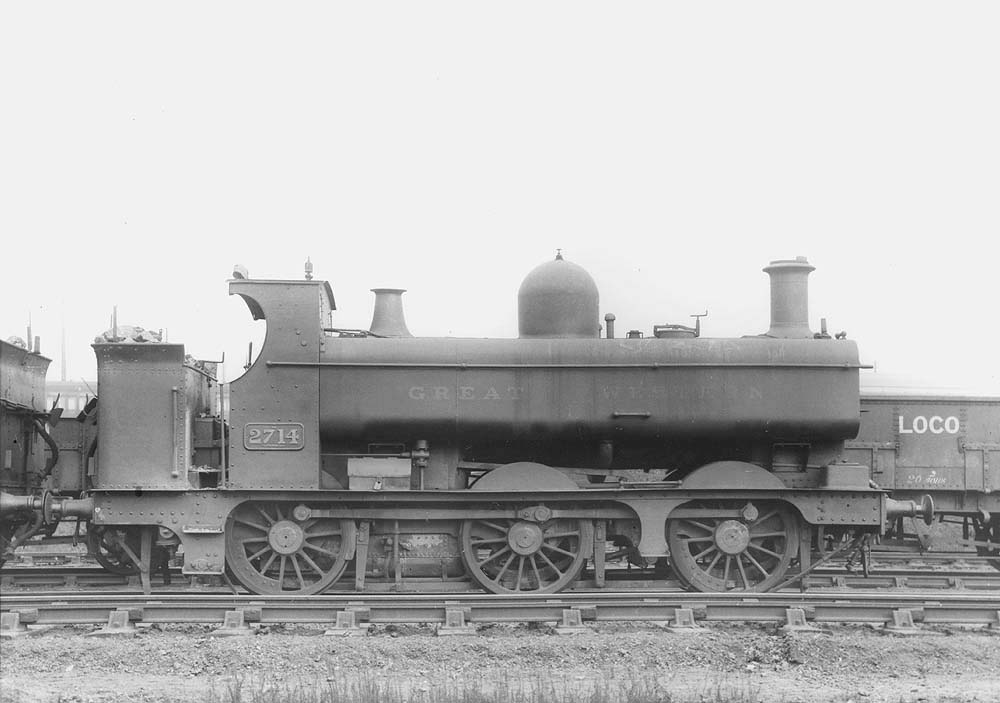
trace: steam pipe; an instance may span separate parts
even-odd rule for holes
[[[41,422],[37,418],[32,421],[36,430],[46,443],[50,450],[50,456],[43,471],[43,478],[48,478],[57,462],[59,457],[59,448],[49,433],[45,429]]]

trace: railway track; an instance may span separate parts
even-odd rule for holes
[[[252,626],[302,624],[326,626],[329,634],[355,634],[365,631],[370,624],[436,624],[440,634],[473,634],[476,625],[494,623],[554,623],[565,631],[578,631],[589,623],[658,622],[685,629],[708,623],[736,621],[785,624],[791,629],[808,629],[822,623],[866,623],[901,632],[919,631],[921,625],[971,625],[1000,629],[1000,594],[852,593],[849,599],[838,593],[698,594],[682,592],[651,591],[640,595],[617,593],[566,593],[546,596],[470,593],[448,594],[367,594],[267,597],[215,594],[158,594],[152,597],[115,593],[83,595],[5,593],[0,599],[5,636],[28,632],[25,626],[104,625],[104,632],[134,632],[135,625],[217,625],[223,634],[249,634]]]

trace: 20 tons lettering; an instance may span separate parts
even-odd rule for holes
[[[902,414],[898,418],[898,434],[923,434],[927,433],[936,434],[958,434],[960,430],[960,419],[952,415],[945,418],[936,415],[929,418],[925,416],[915,416],[909,421]]]

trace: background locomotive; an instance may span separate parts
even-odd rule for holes
[[[583,269],[559,257],[530,272],[519,290],[519,339],[416,338],[405,328],[399,289],[378,289],[370,331],[331,327],[334,298],[328,282],[253,280],[237,271],[229,291],[244,298],[254,318],[267,320],[266,338],[257,361],[230,385],[226,407],[211,364],[192,362],[180,344],[97,342],[99,406],[95,451],[80,456],[71,493],[3,497],[0,510],[6,521],[42,514],[47,523],[69,515],[89,520],[107,559],[138,568],[147,580],[156,554],[183,545],[184,574],[230,575],[253,593],[317,593],[332,586],[353,563],[353,588],[404,588],[429,579],[439,582],[469,577],[494,592],[557,592],[572,583],[589,560],[598,586],[604,584],[606,546],[611,543],[646,561],[668,557],[680,581],[698,590],[769,590],[809,565],[815,551],[858,535],[877,534],[900,515],[930,515],[930,502],[894,501],[869,483],[869,466],[847,461],[844,443],[857,435],[859,423],[858,351],[854,342],[809,330],[806,278],[813,269],[804,259],[771,262],[771,327],[765,334],[731,339],[701,338],[698,328],[662,324],[648,337],[615,338],[610,314],[605,338],[601,338],[597,286]]]
[[[18,338],[0,342],[0,450],[3,454],[0,466],[0,565],[19,546],[38,534],[51,537],[63,516],[89,520],[92,514],[92,502],[75,500],[92,486],[91,479],[96,449],[96,399],[79,395],[73,396],[74,420],[60,421],[67,404],[59,395],[58,384],[46,385],[45,376],[51,360],[41,355],[37,336],[30,347]],[[115,568],[116,563],[107,561],[99,546],[102,529],[94,525],[86,534],[94,542],[91,548],[107,568]],[[121,570],[134,571],[129,561]]]
[[[0,469],[0,494],[29,494],[35,491],[51,467],[46,462],[41,439],[48,416],[45,410],[45,375],[51,361],[22,340],[13,337],[10,341],[0,340],[0,451],[2,458]],[[8,548],[21,542],[43,526],[43,515],[39,512],[32,514],[11,514],[0,521],[0,564],[8,552]]]

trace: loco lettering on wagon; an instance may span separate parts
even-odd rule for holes
[[[936,415],[929,417],[921,415],[915,416],[908,420],[902,414],[898,418],[898,434],[923,434],[927,433],[936,434],[958,434],[960,430],[960,419],[954,416],[943,417]]]

